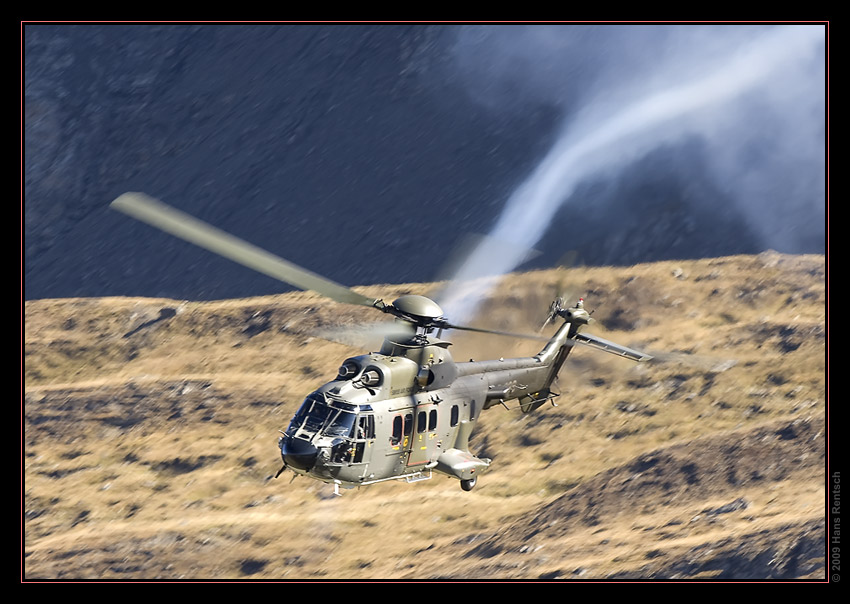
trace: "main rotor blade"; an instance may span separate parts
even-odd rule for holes
[[[639,362],[651,361],[654,357],[634,349],[629,348],[590,334],[578,333],[571,339],[566,341],[563,345],[572,346],[577,344],[586,346],[607,352]],[[517,333],[446,324],[442,328],[519,338],[543,341],[549,341],[548,337],[537,335]]]
[[[338,302],[382,308],[381,300],[370,298],[280,258],[273,254],[141,193],[125,193],[111,203],[111,207],[141,221],[259,272],[303,290],[311,290]]]
[[[322,329],[311,333],[318,337],[327,340],[361,348],[369,348],[375,345],[375,340],[389,339],[394,342],[402,343],[411,340],[416,333],[416,326],[406,321],[395,320],[391,322],[384,322],[366,323],[358,325],[341,326],[334,328]]]
[[[445,324],[442,328],[480,333],[510,337],[535,340],[540,341],[548,341],[550,338],[538,335],[509,332],[479,328],[449,324]]]

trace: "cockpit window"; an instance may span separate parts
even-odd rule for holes
[[[327,406],[318,395],[314,394],[306,398],[290,423],[287,433],[293,435],[301,428],[314,433],[320,430],[334,410]]]
[[[318,432],[325,424],[329,416],[332,414],[333,410],[323,403],[315,402],[307,416],[303,428],[312,432]]]
[[[348,437],[352,435],[353,428],[355,423],[356,415],[345,411],[339,411],[332,420],[329,425],[325,428],[324,433],[330,436],[339,436]]]
[[[352,437],[357,417],[356,413],[331,407],[321,399],[318,395],[314,394],[307,397],[291,421],[286,433],[293,437],[300,429],[314,434],[321,431],[327,436]]]
[[[360,415],[358,423],[358,429],[355,438],[360,439],[370,439],[375,438],[375,423],[373,415]]]
[[[308,415],[316,399],[314,396],[310,396],[305,399],[292,419],[286,432],[289,435],[293,436],[301,426]]]

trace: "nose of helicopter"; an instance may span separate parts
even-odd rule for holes
[[[287,466],[307,472],[311,470],[316,462],[318,454],[318,449],[308,442],[298,438],[286,438],[282,444],[281,449],[283,459]]]

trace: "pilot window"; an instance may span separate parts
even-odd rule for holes
[[[323,430],[324,434],[331,436],[352,437],[355,420],[355,414],[339,410],[328,425]]]
[[[286,432],[287,434],[294,435],[297,430],[301,427],[305,420],[309,415],[314,403],[322,404],[320,399],[315,395],[311,395],[305,399],[292,419]],[[311,425],[314,432],[317,428]]]
[[[375,429],[374,416],[370,415],[363,415],[359,417],[357,433],[355,437],[358,439],[371,439],[375,437]]]

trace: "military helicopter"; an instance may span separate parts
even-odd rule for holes
[[[311,290],[335,301],[373,308],[394,317],[395,330],[385,337],[380,351],[347,358],[340,366],[337,377],[308,395],[277,441],[283,463],[275,478],[287,469],[334,485],[334,490],[364,486],[391,480],[414,482],[431,478],[434,471],[458,479],[465,492],[475,487],[479,475],[490,467],[491,459],[477,457],[469,450],[469,438],[483,411],[515,399],[523,413],[529,413],[560,395],[552,390],[558,372],[575,345],[588,346],[640,362],[653,358],[647,354],[580,331],[593,320],[580,300],[571,307],[560,297],[551,304],[545,326],[561,318],[563,322],[551,338],[451,324],[436,301],[420,295],[404,295],[390,303],[368,297],[293,264],[141,193],[125,193],[112,202],[111,207],[160,229],[300,289]],[[545,340],[543,347],[536,356],[482,361],[454,362],[449,351],[450,342],[440,339],[445,330],[460,330]]]

